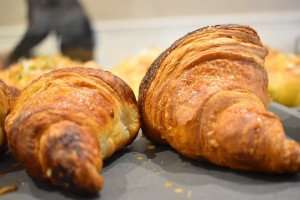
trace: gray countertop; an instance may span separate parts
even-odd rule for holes
[[[72,194],[59,191],[44,184],[35,182],[22,170],[10,173],[5,175],[0,178],[0,186],[13,183],[17,183],[19,188],[16,192],[13,192],[1,197],[1,199],[10,200],[20,199],[25,200],[48,200],[87,199],[116,200],[151,200],[155,199],[178,200],[184,199],[207,200],[241,199],[245,200],[249,199],[254,200],[284,199],[295,200],[300,198],[300,175],[267,175],[263,174],[239,172],[212,165],[204,161],[192,161],[182,157],[168,147],[164,146],[156,147],[140,135],[135,142],[129,147],[123,151],[118,153],[106,162],[103,172],[105,180],[105,185],[103,190],[97,197],[81,198]],[[287,133],[293,138],[300,139],[296,133],[297,129],[300,130],[300,117],[298,113],[277,104],[273,104],[270,109],[278,114],[284,122]],[[1,159],[0,170],[15,162],[10,157],[5,157]]]

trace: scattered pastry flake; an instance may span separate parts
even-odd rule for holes
[[[0,195],[3,195],[10,192],[16,191],[18,189],[16,185],[14,183],[13,185],[9,185],[1,187],[0,188]]]
[[[140,160],[144,160],[144,157],[140,155],[139,155],[135,157],[137,158],[135,159]]]
[[[165,188],[170,189],[175,193],[177,194],[181,194],[185,195],[189,200],[192,196],[192,191],[190,190],[186,190],[175,183],[174,183],[170,181],[165,181],[164,186]]]
[[[175,191],[173,192],[178,193],[183,193],[185,191],[181,188],[177,188],[173,190]]]
[[[166,181],[164,185],[166,188],[171,188],[173,185],[173,183],[169,181]]]
[[[148,150],[154,150],[156,148],[155,145],[149,144],[147,147]]]

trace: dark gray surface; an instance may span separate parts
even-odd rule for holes
[[[17,183],[19,188],[16,192],[10,193],[1,197],[1,199],[10,200],[36,200],[40,199],[47,200],[88,199],[115,200],[145,200],[162,199],[169,200],[189,199],[206,200],[210,199],[219,200],[229,199],[238,200],[245,200],[249,199],[253,200],[286,199],[295,200],[300,198],[300,175],[283,175],[279,176],[237,172],[208,164],[200,161],[196,162],[183,158],[171,150],[167,147],[153,147],[145,138],[139,137],[132,146],[114,156],[114,157],[107,161],[103,173],[105,180],[105,187],[98,197],[88,198],[80,198],[73,195],[61,192],[40,183],[34,183],[30,177],[22,170],[5,175],[0,178],[0,186],[13,183]],[[286,126],[287,133],[294,138],[300,138],[296,133],[296,129],[300,130],[300,117],[298,113],[289,110],[277,104],[271,104],[271,110],[279,114]],[[10,158],[4,157],[1,162],[0,169],[4,169],[13,162]]]

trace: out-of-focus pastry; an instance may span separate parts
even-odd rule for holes
[[[15,158],[23,164],[29,175],[37,179],[44,180],[52,184],[63,188],[85,193],[94,193],[101,189],[103,184],[103,179],[100,173],[102,166],[102,160],[107,158],[133,141],[137,134],[140,126],[139,115],[134,94],[126,83],[109,72],[90,68],[66,68],[52,71],[43,75],[29,84],[20,94],[5,122],[9,146]]]
[[[137,55],[126,59],[122,61],[114,67],[113,67],[111,71],[115,74],[120,77],[127,83],[130,85],[136,95],[138,95],[138,91],[139,85],[142,79],[146,73],[151,64],[155,59],[162,51],[162,50],[155,48],[151,48],[153,49],[147,49],[141,52]]]
[[[269,92],[273,100],[283,104],[291,107],[300,106],[300,57],[292,54],[285,54],[273,49],[269,49],[269,53],[266,59],[265,66],[268,73],[269,79]]]
[[[62,68],[75,67],[79,66],[84,67],[98,68],[99,66],[93,62],[82,63],[78,61],[75,61],[61,55],[56,55],[54,56],[42,56],[30,59],[24,59],[6,69],[0,71],[0,79],[7,83],[8,85],[13,86],[19,89],[23,89],[26,86],[33,80],[41,75],[41,74],[46,73],[52,70]]]
[[[143,133],[151,140],[161,143],[167,143],[184,156],[194,159],[205,159],[215,164],[239,170],[254,171],[273,173],[289,173],[300,172],[300,143],[286,137],[282,124],[277,116],[267,110],[267,105],[269,101],[267,89],[268,80],[267,73],[264,68],[264,60],[268,50],[263,46],[257,33],[251,27],[236,25],[222,25],[202,28],[186,35],[177,41],[157,58],[150,67],[141,84],[139,94],[139,108],[142,120]]]

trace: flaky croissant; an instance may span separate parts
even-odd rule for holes
[[[75,190],[84,193],[94,193],[102,188],[103,180],[99,173],[102,167],[102,159],[106,159],[118,150],[131,143],[136,136],[139,129],[139,116],[135,98],[131,89],[120,79],[105,71],[88,68],[67,68],[53,71],[43,75],[34,81],[21,92],[5,122],[5,128],[7,132],[9,146],[17,160],[21,162],[32,177],[50,182],[54,185]]]
[[[140,86],[139,105],[142,121],[142,128],[145,135],[156,142],[167,143],[183,155],[194,159],[203,158],[215,164],[235,169],[275,173],[294,172],[300,172],[300,147],[298,143],[286,137],[281,123],[278,117],[265,109],[268,102],[267,87],[268,82],[266,72],[264,68],[264,59],[267,54],[267,49],[263,46],[257,33],[251,27],[235,25],[222,25],[203,28],[188,34],[176,42],[156,59],[145,76]]]
[[[1,152],[6,149],[6,136],[4,128],[4,123],[5,119],[12,107],[16,97],[18,96],[19,91],[16,89],[12,87],[7,86],[4,82],[0,80],[0,152]]]

